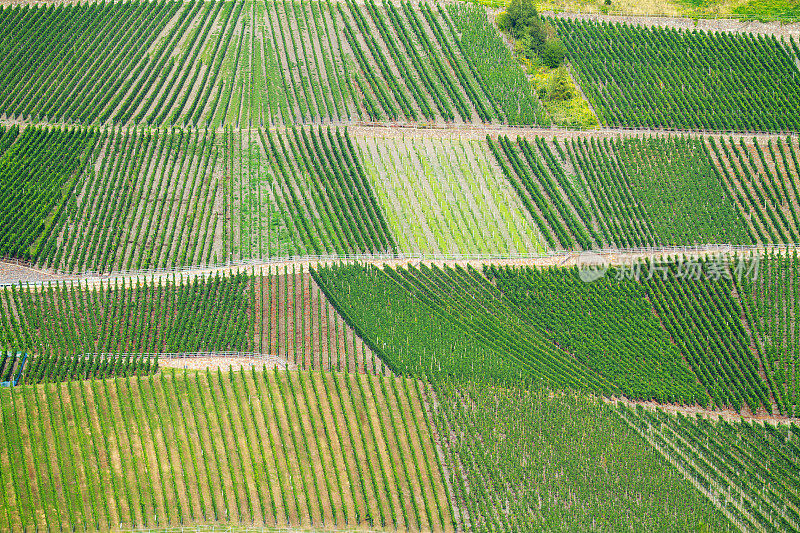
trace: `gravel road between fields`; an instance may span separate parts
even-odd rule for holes
[[[618,397],[606,398],[601,398],[608,403],[613,404],[617,402],[621,402],[629,406],[641,405],[646,409],[653,411],[659,409],[671,414],[681,413],[686,416],[698,416],[711,420],[716,420],[720,418],[729,422],[743,421],[761,423],[770,423],[774,425],[787,424],[800,424],[800,418],[793,418],[780,415],[771,415],[763,411],[753,414],[746,412],[740,414],[732,409],[711,410],[698,406],[686,406],[670,404],[662,404],[651,401],[636,401]]]
[[[51,281],[80,281],[92,287],[101,282],[105,284],[116,279],[127,278],[155,279],[176,277],[185,281],[196,277],[218,274],[267,270],[271,268],[274,273],[279,270],[304,267],[307,271],[311,266],[339,263],[356,263],[398,267],[423,263],[427,265],[470,266],[479,268],[486,264],[514,266],[552,266],[567,267],[581,264],[586,252],[575,251],[571,252],[557,252],[542,256],[504,257],[499,256],[447,257],[440,256],[412,257],[369,256],[337,257],[307,257],[276,259],[268,261],[216,266],[202,266],[178,271],[174,270],[127,272],[113,272],[104,274],[66,275],[49,270],[20,265],[0,259],[0,286],[14,284],[36,284]],[[729,253],[735,250],[728,245],[706,245],[697,247],[673,248],[655,248],[643,250],[601,250],[597,252],[609,264],[627,264],[638,259],[680,255],[692,256]],[[770,250],[780,253],[786,246],[747,248],[746,252]]]
[[[242,368],[247,369],[253,367],[257,370],[261,369],[265,366],[269,371],[277,367],[282,369],[287,368],[291,370],[297,370],[297,365],[288,362],[284,359],[276,357],[230,356],[223,357],[207,356],[198,356],[196,357],[170,358],[159,359],[159,368],[166,368],[192,370],[204,370],[209,369],[214,370],[218,369],[225,370],[233,369],[238,370]]]
[[[782,24],[778,22],[765,23],[756,21],[742,21],[735,19],[693,19],[685,17],[643,16],[630,16],[577,13],[564,13],[542,12],[542,15],[566,19],[623,23],[648,27],[663,27],[687,30],[695,29],[699,30],[738,33],[749,33],[787,37],[791,36],[797,39],[800,35],[800,23]]]

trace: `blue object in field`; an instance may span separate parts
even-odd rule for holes
[[[21,378],[24,366],[26,362],[28,354],[26,353],[17,352],[16,357],[22,356],[22,360],[16,376],[12,381],[6,381],[0,382],[0,387],[11,387],[16,386]]]

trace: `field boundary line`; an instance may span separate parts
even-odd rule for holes
[[[624,257],[628,259],[649,258],[660,256],[725,254],[734,255],[800,251],[800,242],[780,245],[750,245],[712,244],[684,246],[618,248],[614,247],[591,250],[553,250],[542,253],[510,254],[431,254],[409,253],[389,254],[385,253],[337,255],[333,254],[275,257],[263,259],[251,259],[182,267],[133,270],[123,270],[106,272],[86,271],[79,273],[71,273],[48,269],[40,269],[28,262],[16,259],[0,259],[0,267],[17,265],[34,270],[38,276],[50,276],[44,280],[33,277],[0,280],[0,287],[14,285],[43,286],[53,282],[67,281],[93,283],[130,278],[142,278],[146,279],[185,274],[184,278],[207,276],[227,272],[236,273],[263,267],[300,266],[337,263],[357,263],[377,265],[400,265],[417,262],[478,264],[489,263],[544,262],[559,260],[562,266],[572,260],[577,261],[585,254],[594,254],[604,257],[612,264]]]

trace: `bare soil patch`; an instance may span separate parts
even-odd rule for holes
[[[264,369],[265,365],[268,370],[274,369],[275,367],[282,368],[296,369],[296,365],[290,363],[284,359],[271,356],[266,357],[252,356],[229,357],[199,356],[194,357],[159,359],[159,366],[163,368],[168,368],[190,370],[204,370],[209,369],[214,370],[218,369],[225,370],[231,369],[236,370],[254,367],[258,370]]]

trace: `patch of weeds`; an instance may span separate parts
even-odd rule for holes
[[[537,93],[544,106],[550,115],[555,125],[575,129],[592,129],[598,127],[598,121],[585,98],[580,94],[568,73],[566,65],[562,65],[553,70],[542,64],[531,66],[534,75],[532,82]]]

